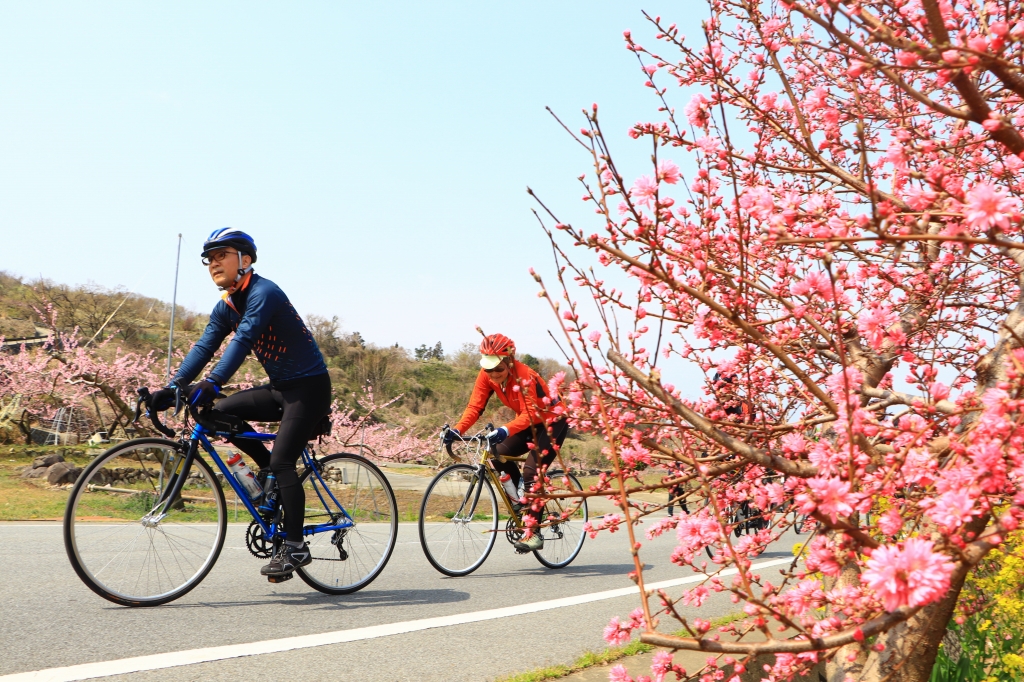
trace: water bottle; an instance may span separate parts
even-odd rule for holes
[[[233,475],[252,500],[257,500],[264,493],[254,474],[241,457],[241,455],[237,453],[227,460],[226,464]]]
[[[499,479],[504,490],[511,500],[513,502],[519,502],[519,496],[515,484],[513,484],[510,474],[504,472],[500,474]]]
[[[263,501],[258,510],[263,513],[270,513],[275,511],[277,506],[278,489],[276,482],[276,478],[273,473],[269,473],[265,482],[264,487],[262,492],[264,496]]]

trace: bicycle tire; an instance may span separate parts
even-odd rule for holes
[[[455,464],[444,469],[430,482],[421,503],[418,525],[421,546],[428,561],[439,572],[452,577],[469,575],[483,564],[492,549],[496,539],[499,519],[497,497],[485,474],[479,476],[476,467],[465,464]]]
[[[398,511],[396,498],[387,479],[377,466],[363,457],[349,453],[339,453],[317,458],[322,468],[319,479],[308,466],[299,477],[306,496],[305,522],[308,528],[311,521],[324,522],[344,517],[338,503],[355,523],[351,528],[314,534],[306,536],[313,559],[312,563],[296,570],[299,576],[308,586],[326,594],[341,595],[356,592],[370,583],[383,571],[395,547],[398,529]],[[340,480],[334,480],[329,469],[341,469]],[[322,487],[321,482],[328,487],[330,495]]]
[[[219,557],[226,536],[227,510],[223,491],[209,464],[199,456],[195,457],[183,493],[205,488],[200,495],[181,495],[164,516],[156,519],[149,516],[154,501],[170,481],[169,469],[185,454],[184,446],[178,442],[159,438],[140,438],[119,444],[100,455],[83,470],[73,488],[65,510],[63,532],[67,555],[76,573],[93,592],[114,603],[131,607],[156,606],[178,599],[196,587],[207,575]],[[146,462],[159,461],[158,474]],[[97,492],[103,497],[90,497]]]
[[[572,506],[578,501],[571,498],[549,499],[545,504],[541,519],[546,523],[549,519],[563,517],[568,511],[569,515],[564,523],[554,524],[542,528],[538,531],[544,540],[544,546],[532,553],[540,563],[549,569],[560,569],[569,565],[578,555],[586,538],[583,526],[588,520],[587,498],[578,498],[579,507],[572,511]],[[548,474],[549,478],[562,477],[567,478],[572,489],[582,491],[582,486],[574,474],[554,471]]]

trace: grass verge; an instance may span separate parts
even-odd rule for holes
[[[653,651],[656,647],[638,641],[634,641],[623,647],[609,648],[601,652],[586,652],[569,665],[559,665],[542,668],[501,678],[496,682],[537,682],[562,678],[579,671],[598,665],[605,665],[623,658]]]
[[[608,648],[600,652],[587,652],[580,656],[572,664],[551,666],[496,679],[496,682],[538,682],[563,678],[574,673],[599,665],[606,665],[624,658],[654,651],[657,647],[636,640],[622,647]],[[712,627],[719,627],[746,617],[741,613],[736,613],[712,620]],[[684,631],[673,633],[678,636],[685,636],[689,634]]]

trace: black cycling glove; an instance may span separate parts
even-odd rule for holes
[[[220,388],[217,383],[207,379],[199,382],[194,385],[189,395],[188,402],[190,406],[205,405],[211,403],[216,396],[220,395]]]
[[[175,405],[175,401],[176,389],[172,385],[158,390],[150,394],[150,398],[148,407],[151,411],[156,412],[167,410]]]

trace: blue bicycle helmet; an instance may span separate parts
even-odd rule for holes
[[[244,232],[235,228],[225,227],[213,231],[203,245],[202,257],[207,257],[210,251],[221,248],[233,247],[241,253],[249,255],[254,264],[257,259],[257,251],[254,239]]]

